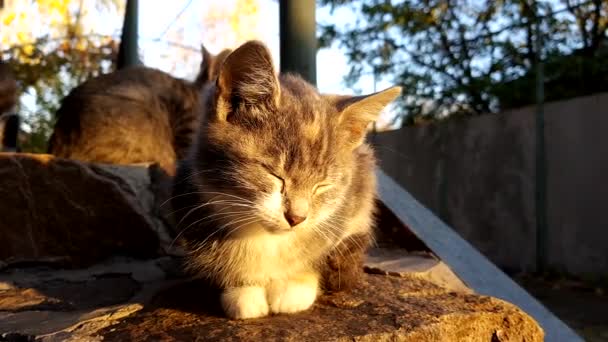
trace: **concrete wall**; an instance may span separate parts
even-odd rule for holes
[[[397,181],[499,266],[513,270],[534,271],[536,262],[535,203],[535,107],[527,107],[505,113],[458,120],[450,120],[440,124],[405,128],[400,130],[381,133],[372,138],[382,169]],[[608,274],[608,203],[605,199],[608,195],[608,119],[608,94],[546,104],[547,211],[548,221],[547,259],[549,268],[574,274]]]

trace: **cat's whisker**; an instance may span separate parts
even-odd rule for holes
[[[222,176],[218,178],[219,177],[205,177],[204,180],[208,182],[213,182],[223,184],[230,184],[232,185],[225,187],[227,188],[255,190],[257,190],[256,188],[245,182],[237,178],[235,174],[235,177],[228,177],[226,174]],[[233,183],[239,183],[237,184],[231,184]]]
[[[200,191],[195,193],[202,194],[210,194],[214,195],[225,196],[233,198],[247,202],[253,204],[255,204],[256,203],[248,199],[232,194],[223,192],[215,191]]]
[[[358,239],[357,239],[352,235],[348,235],[341,241],[343,242],[350,241],[354,243],[356,248],[356,250],[365,250],[366,246]],[[358,253],[350,253],[350,258],[352,263],[356,263],[357,260],[356,260]]]
[[[225,210],[228,210],[233,207],[239,207],[243,205],[237,204],[222,204],[226,206],[225,207],[219,210],[217,210],[215,214],[207,215],[196,221],[190,224],[195,224],[203,221],[210,217],[215,216],[222,214],[228,214],[230,213],[225,213]],[[247,213],[247,211],[240,211],[236,213]],[[249,208],[249,205],[244,207]],[[179,228],[179,223],[178,226]]]
[[[171,248],[175,242],[182,236],[185,231],[199,223],[207,220],[210,216],[203,217],[204,218],[197,220],[186,227],[179,232],[177,236],[173,239],[170,245]],[[218,214],[210,215],[213,216],[221,215],[228,216],[234,213],[216,213]],[[208,222],[212,222],[219,219],[224,218],[222,217],[217,217],[217,218],[210,220],[206,221]],[[242,212],[238,212],[244,214],[241,216],[246,216],[244,215],[248,213]],[[233,218],[238,216],[234,215]]]
[[[215,169],[201,169],[203,170],[199,170],[192,172],[187,176],[183,179],[176,183],[174,184],[179,184],[183,183],[188,180],[189,180],[194,177],[202,174],[209,173],[213,172],[216,173],[219,171]]]
[[[197,205],[192,205],[183,207],[172,211],[168,213],[168,215],[172,215],[180,211],[195,207],[200,207],[200,204],[195,204]],[[248,204],[235,202],[233,203],[229,201],[224,202],[229,204],[225,204],[223,205],[234,206],[249,206]],[[208,203],[210,202],[205,202]]]
[[[253,217],[253,219],[252,221],[248,221],[236,227],[231,228],[229,232],[228,232],[226,236],[228,236],[233,233],[246,226],[260,221],[258,217]]]
[[[320,235],[329,243],[331,243],[333,240],[331,238],[315,225],[311,225],[312,230],[316,232],[316,233]]]
[[[200,244],[200,246],[204,246],[204,244],[216,234],[222,230],[227,228],[231,225],[237,223],[238,223],[249,220],[254,220],[254,221],[258,219],[257,216],[253,215],[249,215],[249,216],[242,218],[238,218],[227,223],[223,225],[216,230],[205,238]]]
[[[323,228],[324,227],[328,229],[326,231],[331,233],[335,236],[335,241],[332,245],[332,249],[339,254],[342,259],[350,259],[352,264],[356,262],[357,253],[349,253],[348,258],[344,254],[339,246],[341,243],[345,243],[347,241],[351,241],[354,243],[357,250],[364,250],[366,246],[363,245],[359,240],[354,238],[352,235],[348,235],[341,237],[331,229],[335,226],[323,223],[322,224]]]
[[[216,196],[203,203],[195,206],[199,206],[197,207],[202,208],[209,205],[220,204],[225,204],[225,203],[234,205],[252,207],[250,203],[232,199],[222,199],[216,200],[215,198],[219,196]],[[186,216],[190,214],[188,213],[187,212]]]
[[[222,192],[214,192],[198,191],[194,191],[173,196],[170,198],[164,201],[160,206],[161,207],[168,203],[170,201],[177,198],[190,195],[201,194],[213,194],[218,195],[214,197],[222,196],[225,196],[246,202],[247,203],[254,204],[256,203],[252,201],[235,195]]]
[[[197,210],[199,210],[207,206],[220,203],[219,201],[210,201],[205,203],[204,203],[193,208],[188,211],[181,219],[177,224],[176,227],[179,228],[179,227],[187,217]],[[236,206],[244,206],[246,205],[236,203],[232,203],[231,205]],[[229,202],[231,201],[227,201],[225,202]]]
[[[321,227],[320,228],[315,225],[313,225],[313,229],[319,233],[319,234],[323,234],[326,238],[331,246],[332,250],[333,250],[340,254],[341,258],[345,258],[342,252],[339,248],[335,248],[336,246],[339,242],[339,236],[334,232],[330,229],[324,229],[326,228],[330,228],[331,226],[322,222],[321,222],[317,225]],[[328,233],[332,235],[333,239],[332,239],[327,235],[324,233]]]
[[[238,214],[250,214],[249,212],[243,211],[233,211],[231,212],[220,212],[206,216],[204,219],[210,219],[210,218],[219,216],[221,217],[229,215]],[[217,220],[217,218],[215,219],[206,221],[208,222],[212,222],[216,220]]]
[[[184,193],[177,195],[171,197],[164,201],[160,204],[160,207],[162,207],[168,203],[169,202],[177,198],[185,196],[194,195],[200,193],[198,192],[187,192],[189,193]]]
[[[176,225],[176,228],[178,228],[188,216],[197,210],[199,210],[207,206],[215,204],[221,204],[225,206],[225,208],[223,208],[219,211],[227,210],[226,209],[234,206],[245,207],[250,208],[250,205],[237,202],[233,200],[213,200],[213,199],[209,201],[199,205],[194,206],[194,208],[190,209],[181,219]],[[199,220],[195,222],[201,222]],[[179,209],[181,210],[185,208]]]

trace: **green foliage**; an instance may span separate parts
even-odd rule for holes
[[[544,69],[547,76],[544,83],[545,101],[556,101],[575,97],[588,95],[599,92],[608,92],[608,45],[599,50],[591,57],[584,55],[579,52],[568,55],[555,55],[547,56],[544,62]],[[531,70],[523,76],[510,82],[506,82],[495,85],[492,90],[493,94],[500,99],[501,108],[507,109],[520,107],[535,103],[536,99],[534,90],[536,79],[534,70]]]
[[[36,1],[22,0],[13,0],[0,10],[0,21],[5,29],[0,30],[0,59],[10,66],[20,87],[21,95],[18,111],[23,120],[25,133],[20,140],[23,150],[27,152],[44,152],[55,121],[54,115],[59,106],[60,101],[71,89],[90,77],[110,71],[117,54],[118,45],[112,37],[95,34],[93,25],[89,18],[120,15],[123,0],[40,0]]]
[[[117,54],[118,46],[115,40],[108,37],[92,37],[52,40],[42,37],[31,44],[15,46],[0,52],[0,58],[9,64],[23,92],[30,95],[30,104],[26,103],[27,96],[22,96],[22,102],[20,108],[28,133],[25,141],[22,141],[22,149],[26,152],[44,152],[55,121],[54,115],[59,106],[61,99],[74,87],[91,77],[110,71]]]
[[[351,68],[345,80],[348,85],[353,85],[363,76],[370,73],[402,85],[404,89],[402,105],[407,116],[402,122],[407,125],[453,115],[476,115],[534,103],[537,56],[536,39],[540,38],[542,45],[541,56],[546,63],[545,74],[548,86],[545,92],[548,99],[559,99],[599,91],[607,87],[595,85],[594,80],[605,80],[607,74],[598,77],[597,72],[606,73],[604,54],[597,54],[601,47],[606,44],[606,29],[608,25],[608,0],[535,2],[516,0],[480,1],[460,0],[423,0],[401,1],[372,0],[366,1],[320,0],[320,4],[334,8],[349,6],[360,19],[341,28],[334,23],[320,23],[320,42],[322,47],[337,44],[345,49]],[[586,84],[584,88],[572,87],[574,79]],[[540,23],[538,32],[535,26]]]
[[[20,140],[19,145],[22,152],[37,153],[47,153],[47,144],[55,122],[54,118],[40,115],[31,115],[25,117],[24,124],[30,127],[30,132]]]

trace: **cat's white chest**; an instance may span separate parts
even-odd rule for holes
[[[303,271],[309,264],[309,260],[302,252],[303,246],[299,246],[296,234],[289,233],[284,234],[260,233],[253,236],[247,237],[241,241],[241,246],[244,258],[243,257],[241,268],[246,277],[256,281],[265,282],[275,279],[283,279],[287,278],[292,274]]]

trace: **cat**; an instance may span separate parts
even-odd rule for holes
[[[231,49],[225,49],[216,55],[212,55],[206,48],[204,45],[201,45],[201,49],[203,57],[200,67],[200,71],[196,78],[194,84],[200,89],[204,88],[206,84],[216,79],[221,64],[225,59],[232,51]]]
[[[400,94],[401,88],[395,87],[367,96],[323,95],[300,77],[292,74],[276,75],[269,49],[261,42],[249,41],[227,56],[218,73],[216,82],[209,87],[202,98],[202,106],[208,117],[201,125],[198,135],[186,158],[180,163],[174,182],[172,202],[178,220],[179,238],[186,252],[186,268],[220,288],[222,292],[220,301],[227,316],[234,319],[246,319],[281,313],[292,313],[308,309],[322,290],[344,289],[353,283],[362,271],[361,258],[373,238],[372,230],[375,193],[375,160],[371,147],[364,142],[367,125],[376,119],[382,109]]]
[[[200,96],[201,88],[215,77],[215,71],[227,52],[223,52],[214,57],[203,47],[203,58],[200,71],[195,82],[190,82],[173,77],[159,70],[142,66],[130,67],[89,79],[71,91],[63,100],[57,112],[57,121],[50,139],[48,152],[56,156],[90,162],[117,164],[126,164],[156,162],[169,176],[175,173],[176,161],[184,157],[191,143],[200,120]]]

